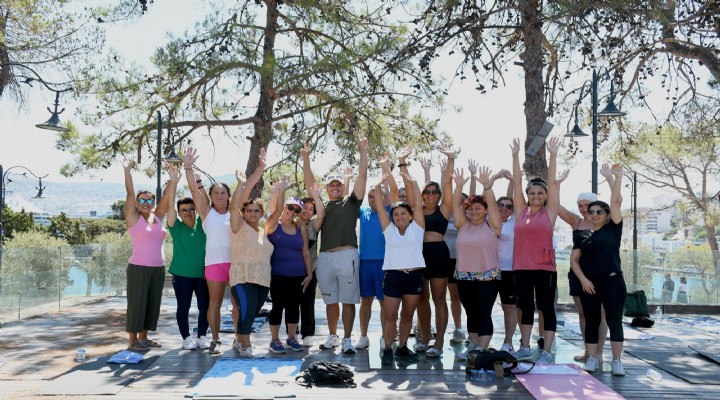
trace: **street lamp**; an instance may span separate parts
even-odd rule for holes
[[[18,76],[26,79],[23,82],[31,86],[33,81],[37,81],[41,83],[49,90],[55,92],[54,110],[51,110],[48,106],[47,110],[51,113],[51,117],[46,122],[34,125],[38,128],[60,132],[67,132],[70,130],[63,126],[60,121],[59,115],[66,110],[64,108],[58,111],[59,105],[59,97],[60,93],[68,92],[74,89],[71,87],[59,90],[55,89],[45,82],[35,70],[25,65],[17,63],[12,63],[8,64],[3,64],[3,66],[16,66],[21,67],[33,73],[35,77]]]
[[[592,148],[593,152],[592,157],[592,192],[598,194],[598,182],[597,139],[598,134],[597,117],[618,117],[626,114],[620,111],[614,103],[614,85],[611,78],[611,88],[609,100],[607,106],[600,112],[597,111],[598,96],[598,88],[597,90],[598,80],[596,69],[593,69],[592,82],[591,81],[592,105]],[[578,123],[577,104],[575,110],[575,125],[571,131],[564,136],[568,137],[581,137],[588,136],[579,128]],[[584,93],[585,83],[581,89],[580,99],[584,98]],[[605,75],[608,76],[607,70],[605,70]]]
[[[635,288],[634,290],[637,290],[638,278],[637,279],[638,271],[638,256],[637,252],[638,238],[638,233],[637,224],[638,220],[637,215],[637,173],[633,171],[632,178],[631,194],[632,202],[631,207],[631,211],[633,215],[633,284]],[[624,175],[627,177],[627,174]]]
[[[161,157],[162,151],[162,130],[163,126],[161,113],[158,110],[157,115],[158,124],[157,127],[157,146],[156,169],[157,180],[156,193],[156,197],[159,201],[162,193],[161,188],[161,178],[162,162],[163,160],[174,166],[178,166],[182,163],[182,159],[175,153],[175,142],[172,143],[169,154],[165,157]],[[172,136],[169,127],[169,135],[172,140]]]
[[[24,169],[26,171],[21,174],[27,177],[27,173],[29,173],[36,178],[39,179],[38,193],[34,198],[41,198],[43,189],[42,183],[42,179],[47,177],[49,175],[47,174],[41,177],[34,174],[31,170],[26,167],[18,165],[10,167],[5,171],[0,163],[0,267],[1,265],[1,261],[3,244],[4,230],[3,220],[6,190],[7,184],[13,181],[8,176],[11,170],[18,168]]]

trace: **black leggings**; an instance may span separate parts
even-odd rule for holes
[[[497,280],[489,281],[457,280],[458,291],[461,302],[467,314],[467,326],[468,332],[476,333],[480,336],[487,336],[493,334],[492,310],[500,288],[501,281]]]
[[[304,293],[303,292],[300,307],[300,324],[296,329],[295,334],[300,333],[303,338],[315,335],[315,315],[314,311],[315,305],[315,299],[317,287],[317,278],[314,271],[313,273],[313,277]],[[288,337],[292,336],[288,331]]]
[[[197,337],[204,336],[207,334],[208,326],[207,313],[209,302],[209,293],[207,283],[205,278],[195,278],[173,275],[172,282],[177,301],[176,320],[181,334],[184,339],[190,336],[189,327],[189,312],[194,292],[197,300],[198,316],[198,325]]]
[[[539,270],[514,270],[514,274],[517,303],[517,307],[522,310],[521,325],[533,325],[535,306],[537,302],[537,309],[543,312],[544,322],[544,329],[547,331],[556,331],[556,315],[554,305],[555,295],[557,287],[557,272],[553,271]]]
[[[594,296],[583,291],[580,294],[580,299],[585,316],[586,323],[585,336],[585,342],[591,344],[597,344],[599,339],[599,328],[601,320],[601,306],[604,307],[606,319],[610,335],[610,340],[614,342],[624,342],[624,337],[622,321],[624,306],[627,292],[623,274],[617,271],[616,273],[590,276],[587,278],[593,283],[595,290]]]
[[[270,325],[281,325],[283,309],[285,312],[285,318],[286,324],[295,324],[299,322],[300,316],[300,305],[302,297],[302,282],[306,276],[295,276],[291,277],[276,275],[271,275],[270,293],[272,300],[272,308],[269,315],[269,321]]]

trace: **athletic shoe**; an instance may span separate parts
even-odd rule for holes
[[[544,337],[539,337],[537,341],[537,345],[540,351],[544,351]]]
[[[453,332],[452,337],[450,340],[451,343],[459,343],[463,342],[467,339],[467,335],[465,333],[462,329],[455,329]]]
[[[235,340],[233,342],[233,347],[236,351],[240,352],[244,351],[243,350],[241,343]]]
[[[386,348],[383,352],[381,359],[381,364],[392,364],[394,360],[394,357],[392,349]]]
[[[212,354],[221,354],[222,350],[221,349],[222,345],[221,341],[217,340],[213,340],[210,344],[209,349],[209,353]]]
[[[588,372],[593,372],[597,371],[600,365],[599,366],[599,361],[595,357],[589,356],[587,358],[583,367],[584,370]]]
[[[238,357],[243,358],[255,358],[254,353],[253,355],[254,348],[251,346],[244,348],[238,343],[236,347],[235,347],[238,352]]]
[[[286,353],[286,349],[285,347],[279,339],[276,339],[271,341],[268,347],[271,352],[276,353],[283,354],[281,353]]]
[[[525,348],[524,347],[520,347],[518,351],[515,354],[516,359],[521,360],[528,360],[532,359],[533,354],[529,347]]]
[[[426,352],[429,348],[428,344],[424,344],[420,342],[417,342],[414,347],[415,351],[415,352],[422,353]]]
[[[196,342],[196,347],[199,349],[204,350],[209,349],[210,345],[208,342],[206,337],[204,336],[200,336]]]
[[[194,340],[193,340],[192,336],[189,336],[184,339],[182,344],[182,348],[186,350],[192,350],[196,349],[196,345]]]
[[[303,351],[304,349],[305,348],[301,345],[295,337],[291,338],[286,339],[286,345],[290,347],[292,350],[297,351]]]
[[[507,343],[503,343],[500,349],[501,351],[505,351],[514,355],[515,351],[512,344]]]
[[[380,350],[384,350],[386,346],[385,345],[384,337],[381,336],[380,341]],[[357,349],[357,346],[356,347]]]
[[[337,335],[329,334],[325,342],[319,345],[321,346],[318,346],[322,349],[329,349],[340,346],[340,341]]]
[[[302,337],[302,343],[303,347],[312,347],[314,344],[313,338],[312,336]]]
[[[359,350],[362,349],[367,349],[369,346],[369,341],[368,337],[364,336],[361,336],[359,340],[357,342],[355,346],[355,349]]]
[[[417,354],[415,353],[407,347],[407,345],[402,346],[404,347],[400,347],[396,349],[395,354],[396,357],[402,357],[408,359],[417,357]]]
[[[344,338],[342,342],[342,352],[348,354],[352,354],[356,353],[356,349],[352,342],[352,338]]]
[[[475,349],[475,345],[471,342],[470,342],[464,351],[461,352],[456,354],[456,357],[461,360],[467,360],[468,355],[469,351],[471,351]]]
[[[435,347],[431,347],[433,348],[429,348],[426,352],[426,357],[431,358],[438,358],[443,354],[443,350]]]
[[[551,353],[546,351],[542,351],[536,363],[537,364],[539,365],[554,364],[554,357]]]
[[[625,372],[624,368],[620,359],[613,359],[611,363],[612,375],[617,376],[625,376]]]

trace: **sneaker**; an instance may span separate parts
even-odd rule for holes
[[[451,343],[459,343],[463,342],[467,339],[467,335],[465,333],[462,329],[455,329],[453,332],[452,337],[450,340]]]
[[[443,350],[435,347],[431,347],[433,348],[429,348],[426,352],[426,357],[431,358],[438,358],[443,354]]]
[[[210,345],[208,342],[206,337],[205,336],[201,336],[197,339],[196,344],[196,346],[197,348],[202,350],[209,349]]]
[[[276,353],[283,354],[281,353],[286,353],[286,349],[285,347],[279,339],[276,339],[271,341],[268,347],[271,352]]]
[[[356,349],[352,342],[352,338],[344,338],[342,342],[342,352],[348,354],[352,354],[356,353]]]
[[[127,349],[134,352],[146,352],[150,350],[150,348],[140,341],[136,341],[129,345]]]
[[[417,342],[414,347],[415,351],[415,352],[422,353],[426,352],[429,348],[429,346],[428,344],[424,344],[420,342]]]
[[[297,351],[303,351],[304,349],[303,345],[299,343],[295,336],[292,338],[288,338],[286,341],[286,345],[290,347],[292,350]]]
[[[337,335],[329,334],[326,340],[326,341],[318,346],[322,349],[329,349],[340,346],[340,341]]]
[[[598,359],[594,358],[596,357],[588,356],[582,369],[588,372],[593,372],[597,371],[600,365]]]
[[[512,344],[507,343],[503,343],[500,349],[500,351],[505,351],[514,355],[515,351]]]
[[[303,347],[311,347],[314,345],[312,336],[302,337],[302,343]]]
[[[381,364],[392,364],[394,360],[394,357],[392,349],[386,348],[383,352],[381,359]]]
[[[380,341],[380,349],[381,351],[384,350],[386,346],[385,345],[384,337],[381,336]],[[356,347],[357,349],[357,346]]]
[[[613,359],[611,363],[612,375],[617,376],[625,376],[625,372],[624,368],[620,359]]]
[[[536,363],[537,364],[539,365],[554,364],[554,357],[551,353],[546,351],[542,351]]]
[[[461,360],[467,360],[468,355],[469,351],[473,351],[475,349],[475,345],[471,342],[470,342],[464,351],[461,352],[456,354],[456,357]]]
[[[532,353],[531,349],[529,347],[525,348],[524,347],[520,347],[518,351],[515,354],[516,359],[521,360],[527,360],[532,359],[533,354]]]
[[[539,337],[537,341],[537,345],[540,351],[544,351],[544,337]]]
[[[417,354],[415,353],[407,347],[407,345],[402,346],[404,347],[400,347],[396,349],[395,354],[396,357],[411,358],[416,358]]]
[[[221,349],[222,345],[221,341],[217,340],[213,340],[210,344],[209,349],[209,353],[212,354],[221,354],[222,350]]]
[[[357,342],[355,346],[355,349],[367,349],[369,346],[369,341],[368,337],[364,336],[361,336],[359,340]]]
[[[182,348],[186,350],[195,350],[196,348],[196,344],[192,337],[193,336],[189,336],[184,339],[182,344]]]
[[[241,346],[236,347],[236,348],[238,352],[238,357],[243,358],[255,358],[253,353],[254,349],[252,346],[250,346],[246,348],[242,348],[242,346]]]
[[[241,352],[243,351],[243,347],[242,347],[241,343],[235,340],[233,342],[233,348],[239,352]]]

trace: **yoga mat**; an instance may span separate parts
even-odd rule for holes
[[[206,397],[231,396],[235,398],[254,399],[270,399],[284,397],[295,397],[294,392],[300,387],[295,382],[295,376],[300,372],[303,363],[303,359],[272,358],[258,359],[227,358],[218,360],[215,364],[186,396],[200,399]]]
[[[622,399],[624,398],[575,364],[568,364],[569,367],[578,371],[578,375],[557,375],[537,374],[516,375],[516,377],[530,393],[537,399],[549,400],[556,399],[588,399],[597,400]]]
[[[43,388],[41,395],[116,395],[137,376],[157,360],[159,356],[148,357],[143,362],[136,364],[112,364],[107,362],[110,356],[104,356],[97,359],[80,364],[64,374],[55,379]]]
[[[720,385],[720,365],[708,360],[694,351],[682,349],[672,350],[634,349],[625,349],[626,352],[651,364],[655,367],[669,373],[690,383],[714,385]]]
[[[715,362],[716,363],[720,364],[720,347],[716,346],[706,347],[704,348],[696,345],[695,347],[691,346],[687,346],[691,349],[705,357]]]

